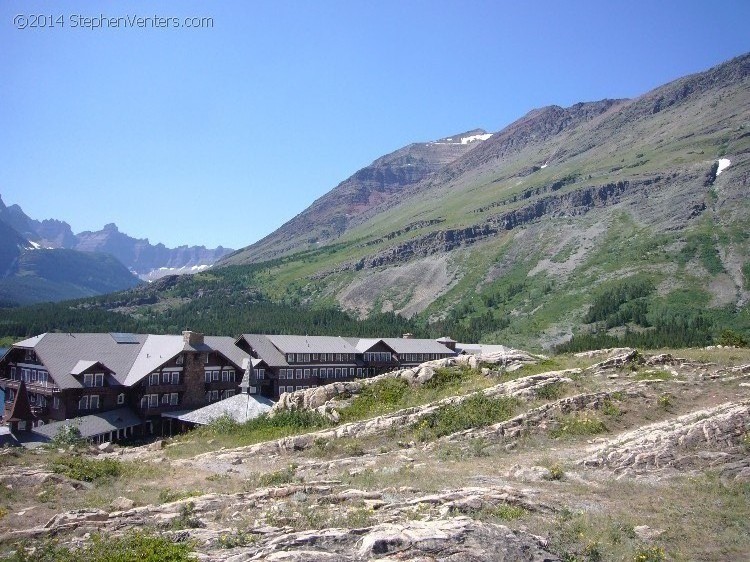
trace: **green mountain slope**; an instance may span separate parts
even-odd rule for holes
[[[301,253],[294,259],[268,269],[274,281],[267,289],[278,298],[292,292],[316,302],[336,303],[361,315],[390,310],[432,321],[451,317],[467,326],[476,326],[484,337],[503,341],[541,339],[548,345],[566,340],[583,321],[593,298],[623,279],[646,277],[655,289],[644,298],[647,315],[636,322],[627,314],[590,323],[583,329],[654,331],[659,306],[673,312],[684,306],[688,318],[703,311],[724,317],[744,308],[748,298],[748,184],[750,140],[750,56],[744,55],[710,70],[672,82],[633,100],[611,100],[535,110],[418,182],[402,187],[397,197],[366,210],[350,220],[334,246]],[[718,162],[725,157],[731,164],[717,176]],[[262,254],[262,242],[252,248]]]
[[[705,72],[679,79],[633,100],[608,100],[535,110],[466,150],[431,155],[418,174],[409,177],[393,172],[414,156],[417,144],[384,157],[343,183],[269,237],[224,259],[224,266],[183,280],[173,280],[86,305],[119,312],[141,321],[182,327],[190,319],[204,327],[225,326],[219,318],[244,318],[278,327],[273,306],[302,311],[309,307],[318,310],[306,333],[331,333],[333,326],[351,326],[333,311],[339,307],[362,319],[393,311],[410,320],[392,321],[391,328],[469,340],[495,341],[528,348],[551,347],[571,340],[570,348],[627,342],[643,346],[706,345],[727,328],[750,335],[747,301],[750,296],[750,228],[750,55],[744,55]],[[400,180],[382,183],[387,168]]]

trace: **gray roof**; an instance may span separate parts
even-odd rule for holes
[[[288,365],[284,356],[272,343],[266,335],[252,334],[243,334],[239,339],[244,339],[267,364],[272,367],[287,367]]]
[[[211,349],[220,353],[229,360],[236,365],[239,369],[243,368],[243,361],[249,357],[249,355],[241,349],[235,345],[235,339],[230,337],[220,336],[205,336],[204,341]]]
[[[195,410],[177,416],[173,415],[166,417],[175,417],[179,420],[197,424],[204,425],[225,415],[229,416],[239,424],[255,418],[269,411],[274,403],[265,397],[245,394],[236,394],[236,395]]]
[[[80,361],[101,362],[114,372],[116,380],[122,384],[133,366],[148,336],[144,335],[137,335],[139,344],[118,344],[109,334],[103,333],[47,333],[15,344],[16,347],[33,348],[57,385],[61,388],[81,388],[82,384],[72,373]]]
[[[432,339],[402,338],[384,338],[381,340],[394,350],[397,354],[410,353],[427,353],[449,355],[454,355],[455,352],[443,345]]]
[[[216,351],[240,368],[243,360],[249,356],[234,345],[234,340],[228,337],[206,336],[203,344],[192,346],[185,343],[181,335],[157,335],[133,334],[131,340],[136,343],[117,343],[110,333],[47,333],[16,343],[15,347],[34,349],[37,355],[59,388],[82,388],[82,382],[74,376],[99,363],[111,370],[114,376],[112,383],[132,386],[165,363],[185,350],[202,351]]]
[[[342,337],[330,336],[310,336],[288,335],[270,335],[266,336],[280,352],[285,353],[336,353],[357,354],[357,349]]]
[[[484,344],[478,344],[456,343],[456,350],[460,353],[479,355],[483,355],[493,353],[506,353],[512,349],[502,345]]]
[[[130,408],[124,407],[118,409],[97,414],[93,414],[80,417],[70,420],[55,422],[34,428],[32,432],[47,438],[52,439],[59,431],[63,426],[70,425],[78,427],[83,438],[89,438],[128,427],[140,425],[142,421]]]

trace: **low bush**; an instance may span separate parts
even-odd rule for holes
[[[116,477],[122,474],[122,463],[115,459],[90,459],[79,456],[63,456],[54,460],[51,464],[51,470],[56,473],[61,474],[76,480],[91,482],[111,477]]]
[[[550,435],[555,438],[583,436],[599,434],[607,431],[606,425],[601,420],[586,411],[585,413],[571,414],[559,418],[559,425],[550,431]]]
[[[419,441],[427,441],[468,429],[482,427],[509,419],[514,413],[520,402],[515,398],[490,398],[482,394],[476,394],[457,404],[443,406],[436,411],[426,416],[414,425]]]
[[[55,540],[47,540],[34,544],[32,549],[28,543],[19,545],[11,556],[4,559],[10,562],[186,562],[194,560],[192,556],[193,546],[191,542],[174,542],[168,537],[146,531],[134,530],[120,537],[105,536],[98,534],[93,536],[91,541],[76,549],[72,550],[60,545]]]

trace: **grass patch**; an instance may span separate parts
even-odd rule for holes
[[[457,404],[443,406],[436,411],[426,416],[414,425],[414,430],[419,441],[429,441],[464,430],[486,426],[509,419],[515,412],[520,403],[518,399],[506,397],[500,398],[490,398],[482,394],[477,394]]]
[[[176,438],[174,444],[165,451],[170,458],[178,458],[206,452],[212,447],[216,449],[223,447],[238,447],[308,432],[330,426],[330,422],[323,416],[314,411],[282,411],[271,417],[266,414],[242,424],[236,422],[226,415],[205,426],[196,429]],[[207,440],[214,440],[211,445],[207,446]]]
[[[639,381],[646,380],[660,380],[665,381],[672,380],[674,376],[670,372],[663,370],[649,370],[645,371],[641,371],[635,374],[634,378]]]
[[[437,368],[432,378],[420,386],[410,386],[404,379],[386,378],[365,386],[360,393],[354,398],[349,406],[341,410],[341,421],[346,422],[360,420],[434,402],[446,397],[466,394],[492,385],[494,381],[482,375],[480,371],[464,366],[459,367]]]
[[[573,437],[593,435],[599,434],[607,431],[606,425],[597,417],[586,412],[584,413],[576,413],[563,416],[558,420],[559,424],[554,428],[550,430],[550,435],[554,438]]]
[[[550,401],[562,398],[565,394],[567,389],[567,385],[561,382],[557,382],[542,386],[535,391],[536,397],[541,400],[548,400]]]
[[[160,503],[169,503],[188,498],[203,495],[203,492],[199,490],[182,490],[164,489],[159,492],[158,499]]]
[[[66,455],[53,460],[50,466],[52,471],[80,481],[93,482],[108,478],[116,477],[121,475],[123,471],[122,463],[114,459],[88,459],[84,457]]]
[[[60,545],[55,540],[45,540],[34,544],[32,549],[30,543],[23,543],[16,548],[15,552],[2,559],[11,562],[187,562],[193,560],[193,546],[191,542],[173,542],[169,537],[145,531],[133,530],[120,537],[105,536],[100,534],[94,535],[91,540],[81,547],[72,550]]]

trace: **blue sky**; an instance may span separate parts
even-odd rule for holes
[[[581,2],[365,1],[65,1],[3,0],[0,4],[0,192],[6,204],[19,203],[32,218],[57,218],[70,222],[74,231],[95,230],[112,221],[130,235],[173,246],[184,244],[243,247],[269,233],[347,177],[376,158],[409,143],[431,140],[478,127],[495,132],[534,108],[551,104],[566,105],[609,97],[634,97],[670,80],[709,67],[750,50],[750,1]],[[103,17],[213,18],[213,27],[201,29],[82,28],[82,17]],[[56,27],[16,29],[34,15],[50,15]]]

